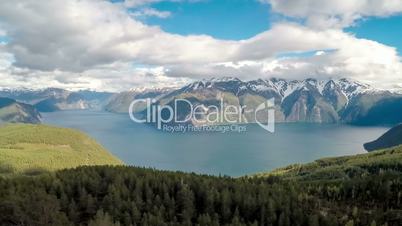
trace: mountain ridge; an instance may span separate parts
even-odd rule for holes
[[[99,110],[103,109],[105,104],[112,95],[112,93],[106,92],[99,92],[87,90],[71,91],[63,89],[58,88],[30,89],[22,88],[24,89],[0,89],[0,97],[11,98],[23,103],[32,105],[36,107],[40,112],[48,112],[64,110],[74,110],[95,109]]]
[[[225,104],[232,104],[240,106],[248,105],[254,107],[263,101],[271,98],[275,98],[276,120],[278,122],[344,123],[359,124],[391,124],[402,122],[402,115],[400,118],[397,113],[402,113],[402,108],[397,110],[394,115],[390,109],[402,100],[402,95],[397,92],[379,89],[355,80],[344,78],[319,80],[311,78],[300,80],[289,80],[277,78],[243,81],[234,77],[205,79],[188,84],[180,88],[152,96],[162,105],[171,104],[174,99],[180,98],[191,99],[195,105],[201,105],[208,106],[208,104],[216,103],[223,95]],[[131,100],[125,103],[108,103],[117,106],[107,108],[107,111],[120,113],[128,111],[128,107],[132,100],[142,98],[153,92],[151,88],[151,91],[145,91],[140,95],[131,95],[129,99]],[[390,121],[377,112],[388,112]],[[121,94],[114,94],[115,98],[122,94],[129,95],[129,93],[125,92]],[[183,116],[189,112],[181,112]]]
[[[14,123],[18,122],[25,123],[40,123],[41,121],[41,116],[39,112],[31,105],[23,103],[21,103],[13,99],[0,97],[0,124],[3,123]]]
[[[373,141],[364,144],[364,148],[368,151],[373,151],[381,149],[390,148],[395,146],[402,145],[402,124],[398,124],[379,137],[379,138]]]
[[[84,90],[76,92],[53,88],[38,90],[18,90],[4,89],[0,90],[0,96],[9,97],[25,103],[32,104],[41,112],[64,110],[90,109],[101,110],[117,113],[127,113],[129,105],[133,100],[147,98],[155,99],[160,105],[171,104],[173,100],[178,98],[191,99],[195,105],[204,105],[204,107],[217,102],[222,96],[225,104],[232,104],[238,106],[249,106],[254,109],[260,103],[271,98],[275,98],[276,122],[340,123],[345,123],[363,125],[371,125],[396,124],[402,122],[402,95],[399,91],[379,89],[353,79],[344,78],[336,79],[320,79],[309,78],[301,80],[290,80],[279,78],[259,79],[244,81],[234,77],[224,77],[199,80],[178,88],[169,88],[147,87],[131,89],[117,94]],[[134,109],[136,113],[142,113],[147,107],[143,105]],[[179,109],[181,115],[189,114],[185,110]],[[241,115],[248,120],[253,120],[250,115]]]

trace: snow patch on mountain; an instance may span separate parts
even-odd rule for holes
[[[333,79],[319,80],[310,78],[303,80],[289,80],[278,78],[264,79],[260,79],[248,81],[242,81],[234,77],[225,77],[219,78],[206,79],[194,82],[190,84],[183,89],[186,92],[190,92],[205,89],[215,89],[232,92],[236,95],[239,95],[245,92],[250,91],[258,94],[269,93],[276,93],[284,99],[296,91],[316,91],[323,96],[324,89],[327,92],[333,90],[340,92],[347,97],[348,101],[357,95],[364,93],[370,92],[374,93],[379,92],[383,92],[383,90],[375,88],[355,80],[343,78],[341,79]]]

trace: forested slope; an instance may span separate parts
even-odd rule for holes
[[[107,166],[84,167],[60,171],[54,174],[37,177],[0,178],[0,221],[1,225],[143,225],[282,225],[402,225],[402,175],[400,170],[388,166],[388,162],[368,164],[366,172],[348,174],[330,181],[325,174],[322,180],[317,174],[313,179],[299,179],[277,176],[232,178],[226,177],[216,177],[122,166],[111,167]]]

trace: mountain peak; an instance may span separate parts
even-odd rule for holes
[[[136,88],[132,88],[128,91],[131,92],[137,93],[148,92],[157,91],[157,92],[161,91],[165,91],[172,90],[172,88],[166,87],[167,88],[153,87],[134,87]]]
[[[238,82],[242,82],[241,80],[235,77],[234,77],[224,76],[226,77],[216,78],[215,77],[210,79],[209,81],[212,82],[229,82],[233,81]]]
[[[362,82],[355,79],[349,78],[342,78],[338,80],[339,82],[353,84],[363,87],[370,88],[371,86],[367,84]]]
[[[312,83],[316,83],[318,80],[314,78],[308,78],[304,80],[305,82]]]
[[[324,90],[332,90],[336,88],[337,87],[338,87],[337,83],[333,80],[331,79],[327,82],[326,83],[324,87]]]

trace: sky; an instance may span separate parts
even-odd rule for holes
[[[160,2],[152,5],[152,7],[160,11],[171,12],[170,16],[166,18],[154,17],[148,17],[142,19],[147,24],[160,26],[166,32],[184,35],[201,35],[203,34],[210,35],[217,39],[238,40],[250,38],[270,28],[270,14],[267,5],[254,0],[216,0],[214,1],[184,2]]]
[[[45,0],[0,1],[0,88],[29,88],[34,89],[53,87],[75,90],[86,89],[118,92],[137,87],[177,87],[192,81],[214,77],[232,76],[245,80],[276,77],[291,79],[315,78],[319,79],[338,78],[355,79],[379,88],[393,89],[402,87],[402,0],[350,0],[346,1],[330,0],[156,0]]]

